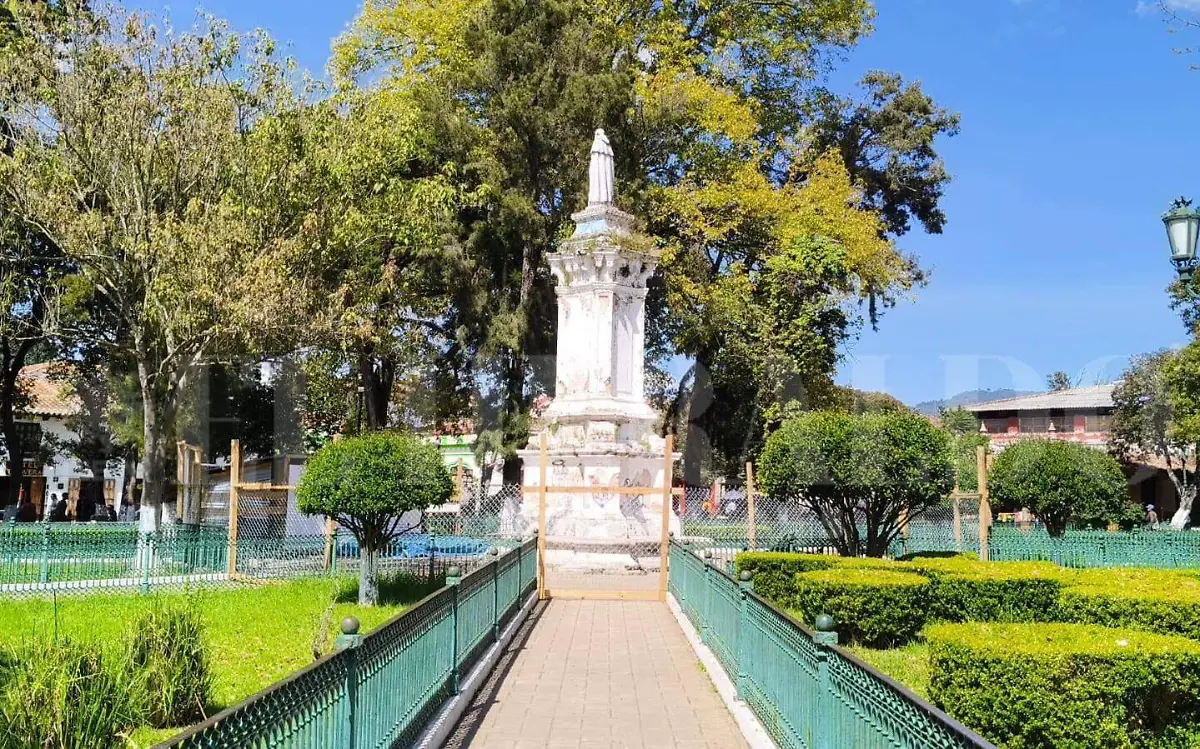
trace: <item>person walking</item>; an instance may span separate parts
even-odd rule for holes
[[[1146,520],[1148,526],[1152,528],[1156,528],[1159,521],[1154,505],[1150,504],[1146,506],[1147,513]]]

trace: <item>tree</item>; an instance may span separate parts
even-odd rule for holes
[[[66,275],[71,272],[71,265],[56,245],[43,234],[14,215],[9,202],[0,194],[0,436],[7,462],[7,490],[0,498],[0,506],[17,504],[23,472],[24,457],[37,453],[38,445],[27,445],[15,419],[28,404],[27,383],[19,376],[37,347],[47,342],[50,336],[50,319]],[[6,121],[0,118],[0,153],[11,152],[11,134],[5,135]]]
[[[448,0],[419,4],[372,1],[336,47],[333,68],[345,80],[371,76],[383,84],[417,91],[446,126],[444,141],[460,143],[462,169],[496,188],[486,205],[463,216],[464,245],[480,270],[476,280],[494,291],[477,307],[450,313],[469,332],[476,373],[485,384],[479,398],[488,444],[502,444],[509,455],[528,440],[528,410],[533,397],[551,388],[550,370],[537,356],[551,353],[555,320],[552,286],[542,258],[555,249],[572,210],[580,208],[590,132],[602,125],[617,146],[618,196],[647,226],[664,250],[660,276],[649,284],[647,335],[649,354],[662,362],[679,353],[696,361],[665,424],[685,419],[685,466],[693,481],[708,439],[726,466],[740,465],[780,416],[781,404],[805,391],[814,403],[827,397],[838,346],[857,324],[853,301],[888,303],[924,277],[912,259],[901,256],[883,238],[890,230],[872,208],[878,204],[904,205],[917,194],[898,184],[903,171],[942,182],[916,142],[940,134],[940,114],[921,113],[909,89],[882,87],[875,101],[912,125],[906,155],[900,155],[902,127],[833,107],[841,125],[882,129],[858,150],[814,143],[812,123],[823,116],[813,102],[815,83],[829,60],[869,31],[874,9],[864,0],[821,0],[805,3],[742,4],[479,0]],[[881,181],[865,191],[851,176],[877,173]],[[844,226],[821,212],[828,209],[838,216],[862,214]],[[770,347],[769,354],[753,355],[753,345]]]
[[[1058,392],[1068,390],[1076,387],[1076,383],[1073,382],[1071,377],[1065,371],[1056,371],[1047,376],[1047,387],[1050,392]]]
[[[24,34],[0,56],[0,74],[13,98],[6,115],[38,126],[20,130],[12,152],[0,160],[0,168],[16,210],[80,267],[83,302],[98,314],[82,318],[65,335],[105,348],[115,358],[128,360],[135,367],[141,407],[144,476],[143,529],[154,530],[163,498],[168,447],[183,391],[203,363],[220,353],[233,353],[260,335],[278,330],[294,311],[280,270],[290,267],[287,242],[270,221],[276,215],[264,201],[277,194],[288,170],[256,171],[255,130],[264,121],[291,106],[292,93],[268,38],[237,36],[211,19],[188,33],[164,33],[143,16],[116,11],[101,18],[70,10],[60,24],[33,7],[16,14]]]
[[[769,437],[759,462],[759,477],[764,490],[773,497],[799,502],[813,511],[841,556],[882,556],[900,531],[903,515],[913,519],[942,501],[954,485],[949,436],[920,415],[904,412],[855,415],[838,412],[809,412],[787,422]]]
[[[960,119],[958,115],[936,105],[917,83],[905,84],[901,76],[883,71],[871,71],[859,82],[865,93],[864,101],[856,102],[823,89],[814,98],[819,114],[814,129],[813,154],[836,148],[853,179],[864,187],[864,204],[883,216],[888,232],[896,237],[907,233],[914,217],[929,233],[940,234],[947,219],[939,203],[950,177],[935,147],[937,137],[957,135]]]
[[[294,155],[306,182],[305,249],[312,255],[305,268],[313,268],[317,279],[310,343],[322,349],[343,352],[362,389],[366,426],[373,429],[397,426],[394,404],[400,383],[430,362],[454,365],[463,346],[459,333],[446,317],[457,297],[472,290],[472,267],[466,262],[453,234],[458,211],[475,199],[462,185],[454,164],[443,156],[433,124],[410,93],[393,89],[366,91],[351,90],[306,109],[299,119],[303,148]]]
[[[1051,536],[1061,537],[1071,522],[1084,527],[1102,527],[1121,518],[1128,492],[1126,479],[1117,461],[1103,452],[1080,444],[1050,439],[1031,439],[1018,442],[999,454],[988,477],[990,494],[1000,506],[1015,509],[1027,507],[1040,518]]]
[[[0,507],[17,504],[22,481],[24,457],[38,453],[40,445],[24,445],[23,433],[17,426],[16,417],[28,403],[27,385],[19,377],[22,368],[34,361],[38,348],[49,348],[50,318],[65,277],[72,271],[72,265],[57,245],[34,225],[22,219],[12,202],[0,187],[0,440],[7,466],[6,491],[0,494]],[[8,6],[0,8],[0,54],[21,41],[21,30]],[[7,114],[8,108],[0,98],[0,157],[12,156],[19,128]],[[56,15],[60,12],[56,3],[45,3],[37,10]]]
[[[950,408],[944,407],[939,407],[939,420],[943,428],[956,437],[979,432],[979,421],[973,412],[967,410],[961,406]]]
[[[894,412],[898,411],[903,412],[909,410],[907,406],[890,394],[882,392],[863,391],[841,386],[835,388],[835,395],[839,408],[853,414]]]
[[[1110,450],[1119,460],[1128,461],[1154,455],[1161,459],[1179,498],[1179,508],[1171,521],[1171,528],[1182,529],[1188,524],[1197,489],[1194,466],[1195,442],[1189,430],[1177,431],[1171,384],[1167,374],[1176,355],[1166,349],[1133,357],[1113,392],[1114,410],[1110,432]],[[1175,384],[1185,394],[1194,354],[1189,354],[1188,363],[1174,373]]]
[[[297,505],[301,512],[328,516],[351,531],[358,543],[361,555],[359,591],[359,605],[375,605],[378,601],[378,554],[399,534],[412,528],[403,527],[403,513],[444,503],[453,495],[453,485],[437,448],[414,434],[374,432],[366,435],[329,443],[311,457],[297,489]]]

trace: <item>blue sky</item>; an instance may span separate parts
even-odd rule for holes
[[[1173,277],[1159,215],[1175,195],[1200,196],[1200,73],[1188,69],[1191,61],[1172,52],[1189,38],[1170,34],[1158,13],[1139,7],[1138,0],[878,0],[877,31],[854,51],[831,78],[835,89],[846,90],[868,69],[886,69],[920,81],[937,102],[962,114],[962,133],[939,146],[954,177],[943,202],[949,225],[940,237],[911,232],[900,244],[934,270],[930,285],[884,318],[879,332],[866,331],[848,350],[839,379],[866,389],[886,390],[911,403],[978,387],[1042,388],[1045,374],[1060,368],[1089,381],[1115,379],[1128,355],[1186,342],[1186,333],[1168,306],[1164,289]],[[357,12],[358,2],[298,0],[205,0],[202,7],[241,28],[266,27],[306,68],[321,71],[334,38]],[[141,1],[141,7],[170,8],[182,26],[196,4]],[[1172,0],[1184,6],[1200,0]],[[1200,47],[1200,29],[1191,35]]]

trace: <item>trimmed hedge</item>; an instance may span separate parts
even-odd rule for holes
[[[804,621],[811,624],[819,614],[832,615],[839,634],[845,641],[875,646],[888,646],[905,643],[915,637],[924,625],[928,601],[929,579],[916,574],[876,569],[836,568],[796,574],[791,605]]]
[[[847,558],[834,556],[785,552],[746,552],[736,555],[735,566],[736,572],[751,571],[755,592],[786,608],[793,607],[795,574],[836,568],[853,569],[890,569],[893,565],[885,560],[872,558]]]
[[[931,579],[929,618],[934,621],[958,622],[971,621],[1023,622],[1053,621],[1065,574],[1071,574],[1049,562],[1008,562],[986,563],[967,557],[921,558],[908,563],[921,574]]]
[[[931,697],[943,709],[1003,747],[1022,749],[1037,747],[1149,747],[1188,746],[1200,714],[1200,643],[1181,637],[1076,624],[996,624],[974,623],[934,625],[924,632],[930,645]]]
[[[1200,580],[1190,574],[1146,569],[1107,569],[1080,571],[1058,598],[1057,617],[1063,621],[1126,627],[1168,634],[1178,634],[1200,641]]]

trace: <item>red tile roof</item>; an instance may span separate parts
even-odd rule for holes
[[[27,415],[49,416],[65,418],[78,413],[80,406],[79,400],[71,391],[69,385],[60,378],[69,365],[58,361],[25,366],[18,376],[19,380],[27,390],[31,400],[30,405],[22,412]]]

